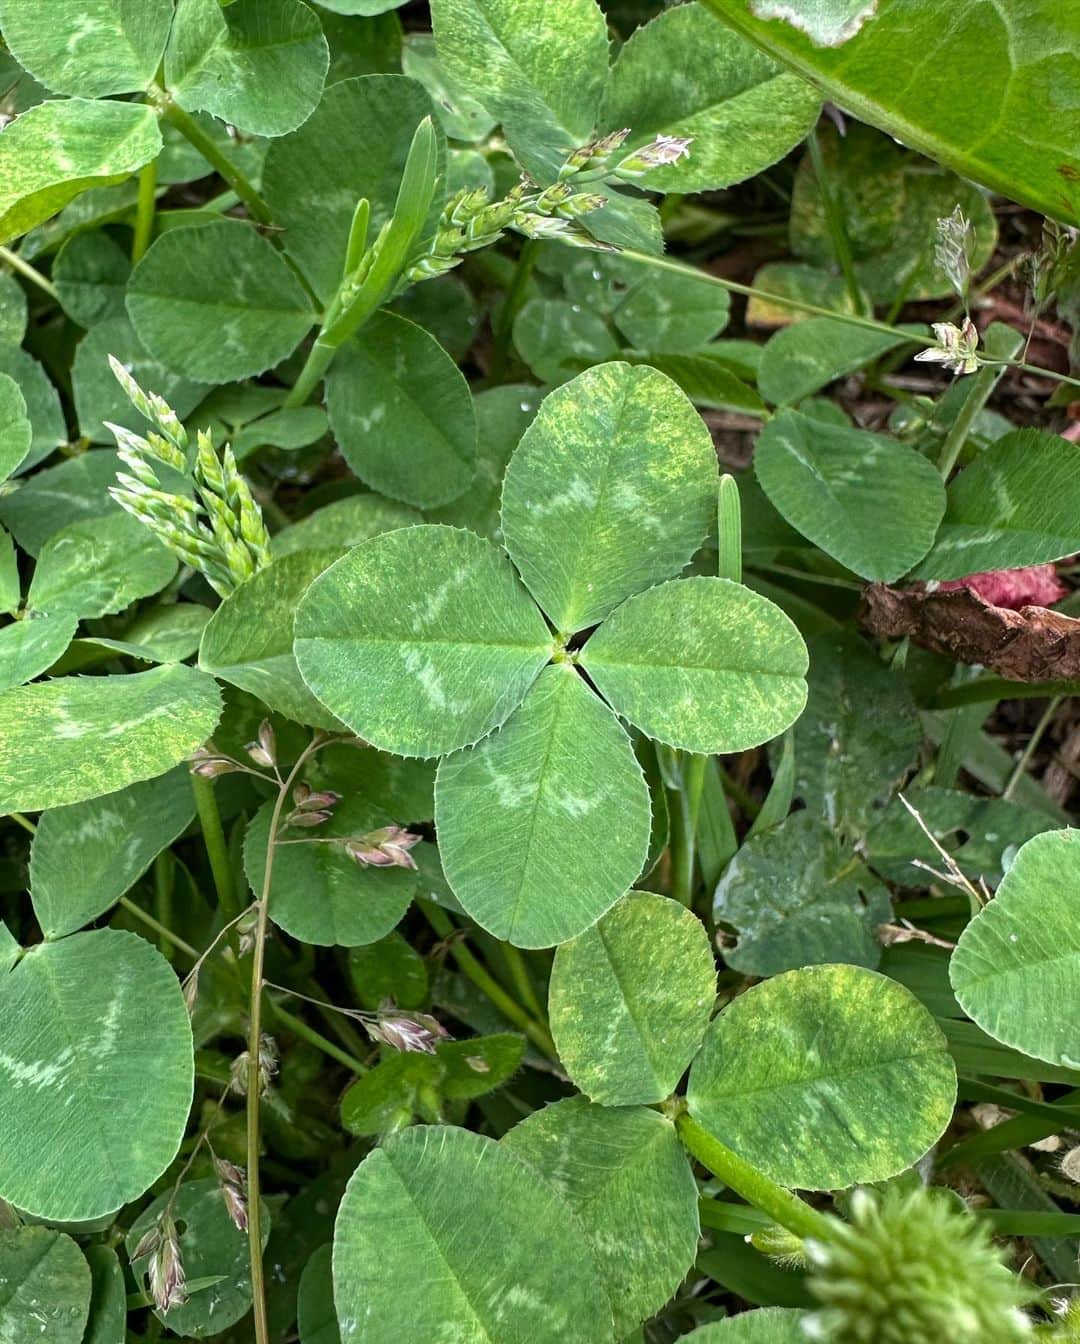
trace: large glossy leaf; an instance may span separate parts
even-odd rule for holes
[[[604,16],[594,0],[562,0],[556,17],[547,0],[433,0],[431,7],[438,56],[453,76],[502,124],[509,143],[524,167],[541,181],[549,182],[571,149],[588,141],[593,131],[608,66],[608,41]]]
[[[362,867],[348,855],[342,843],[330,843],[378,829],[397,819],[361,799],[349,798],[338,804],[331,819],[316,830],[285,826],[279,833],[271,879],[269,913],[274,922],[294,937],[308,944],[354,946],[375,942],[390,932],[404,915],[418,886],[414,872],[400,868]],[[264,881],[267,844],[273,803],[268,801],[250,822],[244,841],[244,868],[254,895],[261,896]]]
[[[613,1307],[616,1339],[622,1340],[644,1319],[656,1313],[676,1291],[695,1259],[699,1232],[696,1183],[670,1120],[646,1108],[604,1108],[577,1096],[533,1112],[502,1139],[501,1145],[534,1167],[539,1178],[554,1187],[576,1214],[588,1239]]]
[[[0,243],[5,243],[50,218],[81,192],[90,187],[119,182],[158,156],[162,143],[154,109],[140,104],[72,99],[43,102],[21,114],[0,133]]]
[[[1061,830],[1038,835],[1022,845],[993,899],[965,928],[950,963],[950,978],[960,1006],[989,1036],[1034,1057],[1072,1068],[1080,1067],[1080,1036],[1076,1016],[1069,1008],[1080,993],[1080,940],[1072,906],[1080,870],[1080,838],[1074,830]]]
[[[253,135],[276,136],[290,132],[307,119],[320,98],[329,63],[328,48],[317,14],[300,0],[237,0],[225,7],[216,0],[179,0],[165,57],[165,82],[175,100],[188,111],[204,110]]]
[[[200,1337],[217,1335],[240,1319],[251,1309],[250,1257],[247,1236],[234,1225],[217,1180],[213,1177],[184,1182],[177,1191],[169,1187],[138,1216],[127,1233],[126,1247],[136,1282],[144,1287],[151,1257],[132,1254],[160,1216],[168,1209],[179,1230],[179,1249],[188,1281],[216,1280],[200,1291],[192,1293],[186,1303],[156,1314],[166,1327],[180,1337]],[[264,1247],[271,1228],[263,1208],[262,1235]]]
[[[803,139],[819,115],[820,95],[810,85],[786,71],[737,35],[717,24],[701,5],[694,3],[673,8],[637,30],[622,48],[612,70],[601,114],[603,129],[632,128],[627,145],[632,148],[661,134],[689,137],[692,141],[688,157],[676,165],[651,170],[647,182],[651,188],[683,192],[722,188],[756,174],[778,160]]]
[[[744,750],[780,734],[798,717],[805,703],[806,648],[794,625],[780,609],[746,588],[727,580],[698,577],[671,581],[636,595],[621,605],[586,644],[579,661],[616,712],[654,739],[695,752],[714,753]]]
[[[796,795],[834,831],[852,836],[863,832],[873,818],[876,809],[915,764],[923,732],[911,692],[904,678],[886,666],[856,634],[821,633],[810,641],[809,696],[806,709],[795,730]]]
[[[502,525],[506,548],[527,586],[559,631],[571,633],[597,623],[625,598],[681,571],[704,540],[716,509],[717,467],[711,436],[685,395],[667,377],[649,368],[613,363],[593,368],[547,397],[510,461],[503,488]]]
[[[650,822],[649,795],[629,739],[620,724],[568,663],[547,667],[504,726],[475,745],[442,760],[436,782],[436,821],[445,876],[468,914],[497,937],[523,947],[547,947],[574,937],[595,922],[635,881],[646,859]]]
[[[32,427],[28,417],[26,403],[18,384],[10,376],[0,373],[0,481],[5,479],[18,468],[29,451],[32,439]]]
[[[54,534],[41,550],[26,603],[30,608],[51,613],[66,611],[84,620],[122,611],[134,601],[162,590],[176,574],[178,563],[175,556],[139,521],[125,513],[75,523]]]
[[[158,778],[138,783],[104,797],[46,811],[40,816],[31,847],[30,886],[35,915],[46,938],[57,938],[75,931],[110,908],[146,871],[156,856],[181,834],[194,816],[194,797],[187,767],[181,766]]]
[[[956,1090],[955,1070],[945,1039],[928,1011],[901,985],[856,966],[816,966],[773,977],[736,997],[713,1022],[691,1071],[687,1097],[691,1114],[712,1134],[778,1182],[810,1189],[830,1189],[888,1178],[910,1166],[935,1143],[951,1119]]]
[[[200,226],[169,231],[159,236],[131,275],[127,300],[128,313],[140,340],[150,354],[175,373],[191,380],[216,383],[257,375],[289,356],[315,319],[301,284],[277,251],[251,224],[225,220]]]
[[[886,436],[829,424],[794,411],[783,411],[764,426],[754,450],[754,472],[771,502],[790,524],[854,573],[872,581],[895,582],[930,550],[945,508],[945,488],[939,472],[923,454]],[[806,329],[806,323],[790,329],[794,335]]]
[[[373,239],[391,215],[411,141],[419,123],[433,111],[430,97],[416,81],[397,75],[371,75],[329,84],[312,116],[298,130],[273,142],[267,154],[263,175],[263,191],[290,255],[294,257],[322,301],[329,302],[340,282],[355,205],[360,198],[368,199],[371,208],[370,235]],[[440,174],[445,172],[445,142],[440,132],[437,163]],[[432,209],[437,216],[442,201],[437,197]]]
[[[437,524],[384,533],[350,552],[313,583],[297,611],[295,653],[303,678],[327,708],[367,742],[401,755],[436,756],[471,744],[507,719],[551,655],[551,639],[543,619],[500,552],[476,535]]]
[[[64,677],[43,683],[10,689],[0,694],[0,810],[5,812],[43,809],[86,800],[164,773],[211,736],[221,711],[221,696],[211,676],[177,663],[137,674],[100,677]]]
[[[89,1267],[77,1244],[65,1233],[39,1226],[13,1226],[0,1231],[0,1337],[8,1344],[35,1344],[46,1339],[51,1344],[81,1344],[90,1306],[91,1276]]]
[[[612,1311],[584,1235],[569,1209],[528,1164],[490,1139],[464,1130],[429,1125],[395,1135],[363,1160],[350,1181],[335,1226],[333,1261],[334,1295],[343,1344],[401,1344],[403,1303],[408,1302],[408,1335],[415,1339],[459,1338],[474,1344],[612,1344]]]
[[[179,983],[169,964],[150,944],[130,933],[104,929],[32,947],[13,970],[0,980],[0,1071],[5,1099],[5,1124],[0,1130],[0,1196],[24,1211],[51,1221],[88,1220],[108,1214],[141,1195],[171,1162],[183,1136],[192,1096],[193,1064],[191,1028]]]
[[[421,509],[443,505],[464,493],[474,475],[477,428],[469,385],[449,355],[428,332],[396,314],[380,313],[344,349],[327,376],[326,391],[331,426],[349,465],[373,489]]]
[[[1012,431],[987,447],[949,486],[946,510],[935,547],[915,572],[918,578],[944,580],[993,569],[1016,568],[1059,559],[1080,550],[1080,448],[1060,437],[1032,429]]]
[[[549,991],[550,1022],[561,1060],[576,1085],[595,1102],[613,1106],[658,1102],[670,1094],[699,1046],[715,1002],[716,984],[715,964],[704,927],[694,915],[670,899],[645,892],[632,892],[588,931],[557,949]]]
[[[813,964],[844,962],[876,968],[882,954],[876,927],[891,920],[892,908],[887,890],[869,871],[837,844],[830,830],[810,812],[804,811],[793,814],[778,825],[747,841],[732,859],[716,889],[713,904],[714,920],[733,926],[738,936],[734,946],[724,943],[723,956],[728,965],[746,975],[767,976]]]
[[[89,98],[140,91],[152,82],[168,38],[172,15],[171,0],[140,0],[135,6],[120,0],[60,0],[50,5],[46,22],[38,0],[0,0],[0,26],[8,48],[21,65],[47,88],[55,92]]]
[[[300,675],[293,653],[294,620],[298,604],[312,581],[338,557],[337,550],[304,550],[279,558],[245,582],[221,604],[203,631],[198,654],[201,669],[254,695],[272,710],[298,722],[325,729],[339,728],[338,722],[313,695]]]
[[[808,36],[783,20],[754,17],[805,12],[805,7],[758,0],[704,0],[720,18],[816,84],[840,106],[972,179],[1071,225],[1080,220],[1080,111],[1046,95],[1046,88],[1072,88],[1080,75],[1080,15],[1052,0],[956,0],[944,25],[938,0],[880,0],[876,7],[853,0],[835,22],[815,20]],[[874,14],[846,41],[846,20]],[[825,40],[839,45],[817,46],[812,37]],[[958,88],[968,89],[969,97],[955,96]]]

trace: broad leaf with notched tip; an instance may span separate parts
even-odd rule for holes
[[[807,650],[793,623],[776,606],[742,586],[723,579],[696,577],[663,583],[625,601],[587,642],[579,661],[614,710],[652,738],[692,752],[715,753],[745,750],[782,733],[801,714],[806,698]]]
[[[982,1029],[997,1040],[1034,1057],[1071,1068],[1080,1068],[1080,1031],[1071,1008],[1080,993],[1080,941],[1073,903],[1080,873],[1080,836],[1071,829],[1037,835],[1021,847],[994,897],[965,928],[950,962],[950,978],[960,1006]]]
[[[21,114],[0,133],[0,243],[5,243],[44,222],[88,188],[121,181],[154,159],[163,145],[153,108],[136,104],[73,98],[40,103]]]
[[[39,0],[0,0],[0,23],[6,45],[20,64],[45,86],[54,92],[90,98],[140,91],[151,85],[165,46],[173,16],[172,0],[140,0],[134,5],[121,0],[52,0],[45,15]]]
[[[707,429],[683,393],[665,376],[649,368],[610,363],[589,370],[547,397],[514,453],[503,484],[502,525],[506,548],[531,592],[559,631],[570,633],[594,625],[629,595],[680,572],[705,539],[714,512],[717,478],[715,452]]]
[[[862,967],[827,965],[796,970],[772,978],[736,997],[713,1021],[691,1071],[687,1096],[690,1113],[706,1130],[780,1184],[811,1189],[834,1189],[888,1178],[911,1166],[936,1142],[950,1120],[956,1095],[956,1073],[944,1036],[926,1009],[902,986]]]
[[[425,1125],[394,1136],[365,1158],[350,1179],[335,1225],[333,1261],[335,1300],[343,1344],[401,1344],[403,1303],[408,1302],[408,1334],[414,1339],[458,1338],[479,1344],[612,1344],[612,1310],[584,1234],[570,1209],[528,1164],[489,1138],[461,1129]],[[424,1273],[417,1274],[418,1257],[423,1257]]]
[[[179,0],[165,57],[164,81],[175,102],[189,111],[204,110],[252,135],[278,136],[295,129],[311,114],[321,95],[329,63],[328,48],[317,14],[300,0],[236,0],[224,7],[215,0]]]
[[[30,948],[12,971],[0,979],[0,1079],[5,1099],[5,1123],[0,1129],[0,1196],[26,1212],[55,1223],[96,1219],[139,1197],[174,1159],[185,1129],[192,1097],[193,1063],[191,1027],[178,980],[168,963],[150,944],[132,934],[106,928]]]
[[[655,1103],[670,1095],[702,1040],[715,1000],[717,975],[708,937],[700,920],[675,901],[647,892],[633,891],[592,927],[557,950],[548,994],[551,1025],[561,1061],[577,1086],[595,1102],[613,1106]]]
[[[212,677],[183,665],[170,664],[137,674],[100,677],[61,677],[45,683],[12,688],[0,694],[0,811],[32,811],[82,801],[164,773],[186,757],[212,734],[221,712],[221,695]]]
[[[436,817],[445,874],[466,911],[493,935],[522,947],[550,946],[575,936],[594,922],[632,885],[645,862],[651,818],[648,793],[629,739],[620,724],[567,663],[546,667],[508,723],[475,745],[442,760],[436,782]]]
[[[439,525],[424,525],[383,534],[349,552],[312,584],[297,611],[295,653],[302,676],[325,706],[360,736],[387,751],[403,755],[437,756],[475,742],[508,718],[551,655],[552,642],[543,619],[500,551],[474,534]]]
[[[632,128],[626,147],[633,148],[666,134],[691,139],[690,154],[677,163],[652,170],[647,177],[650,189],[683,192],[722,188],[752,176],[776,162],[803,139],[819,114],[820,96],[814,88],[789,72],[719,23],[698,3],[676,6],[639,28],[621,49],[611,72],[599,121],[604,130]]]
[[[670,1120],[641,1106],[613,1109],[592,1105],[581,1097],[562,1100],[530,1114],[503,1137],[502,1146],[534,1166],[538,1175],[564,1198],[579,1219],[612,1302],[616,1337],[621,1340],[645,1318],[657,1312],[678,1288],[695,1258],[699,1233],[696,1183]]]

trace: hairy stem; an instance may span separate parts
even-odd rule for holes
[[[684,1111],[675,1121],[679,1137],[690,1154],[740,1196],[797,1236],[827,1241],[831,1235],[829,1218],[785,1188],[777,1184],[709,1134]]]

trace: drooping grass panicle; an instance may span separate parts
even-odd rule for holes
[[[603,208],[609,199],[603,190],[581,190],[593,182],[599,187],[641,179],[653,168],[674,164],[689,153],[690,140],[662,135],[611,165],[611,160],[624,144],[630,130],[620,130],[579,147],[567,157],[553,185],[542,188],[525,174],[503,199],[492,202],[483,188],[464,188],[453,196],[444,208],[436,234],[419,257],[414,259],[404,273],[402,288],[417,281],[441,275],[458,265],[467,253],[493,244],[508,230],[532,239],[556,240],[572,246],[611,252],[619,249],[592,234],[583,218]]]
[[[117,483],[108,491],[114,500],[142,523],[185,563],[202,574],[221,597],[225,597],[270,562],[269,537],[260,509],[227,444],[219,455],[207,430],[199,430],[192,458],[188,433],[171,407],[158,395],[144,391],[119,361],[110,356],[110,366],[133,405],[155,428],[143,436],[106,421],[117,442],[119,456],[127,470],[117,473]],[[191,494],[165,490],[156,468],[166,466],[190,480]]]

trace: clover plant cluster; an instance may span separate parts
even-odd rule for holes
[[[0,1339],[7,1344],[118,1344],[211,1338],[230,1344],[1005,1344],[1080,1340],[1080,839],[1072,827],[1080,775],[1080,400],[1080,14],[1040,0],[692,0],[0,0]]]

